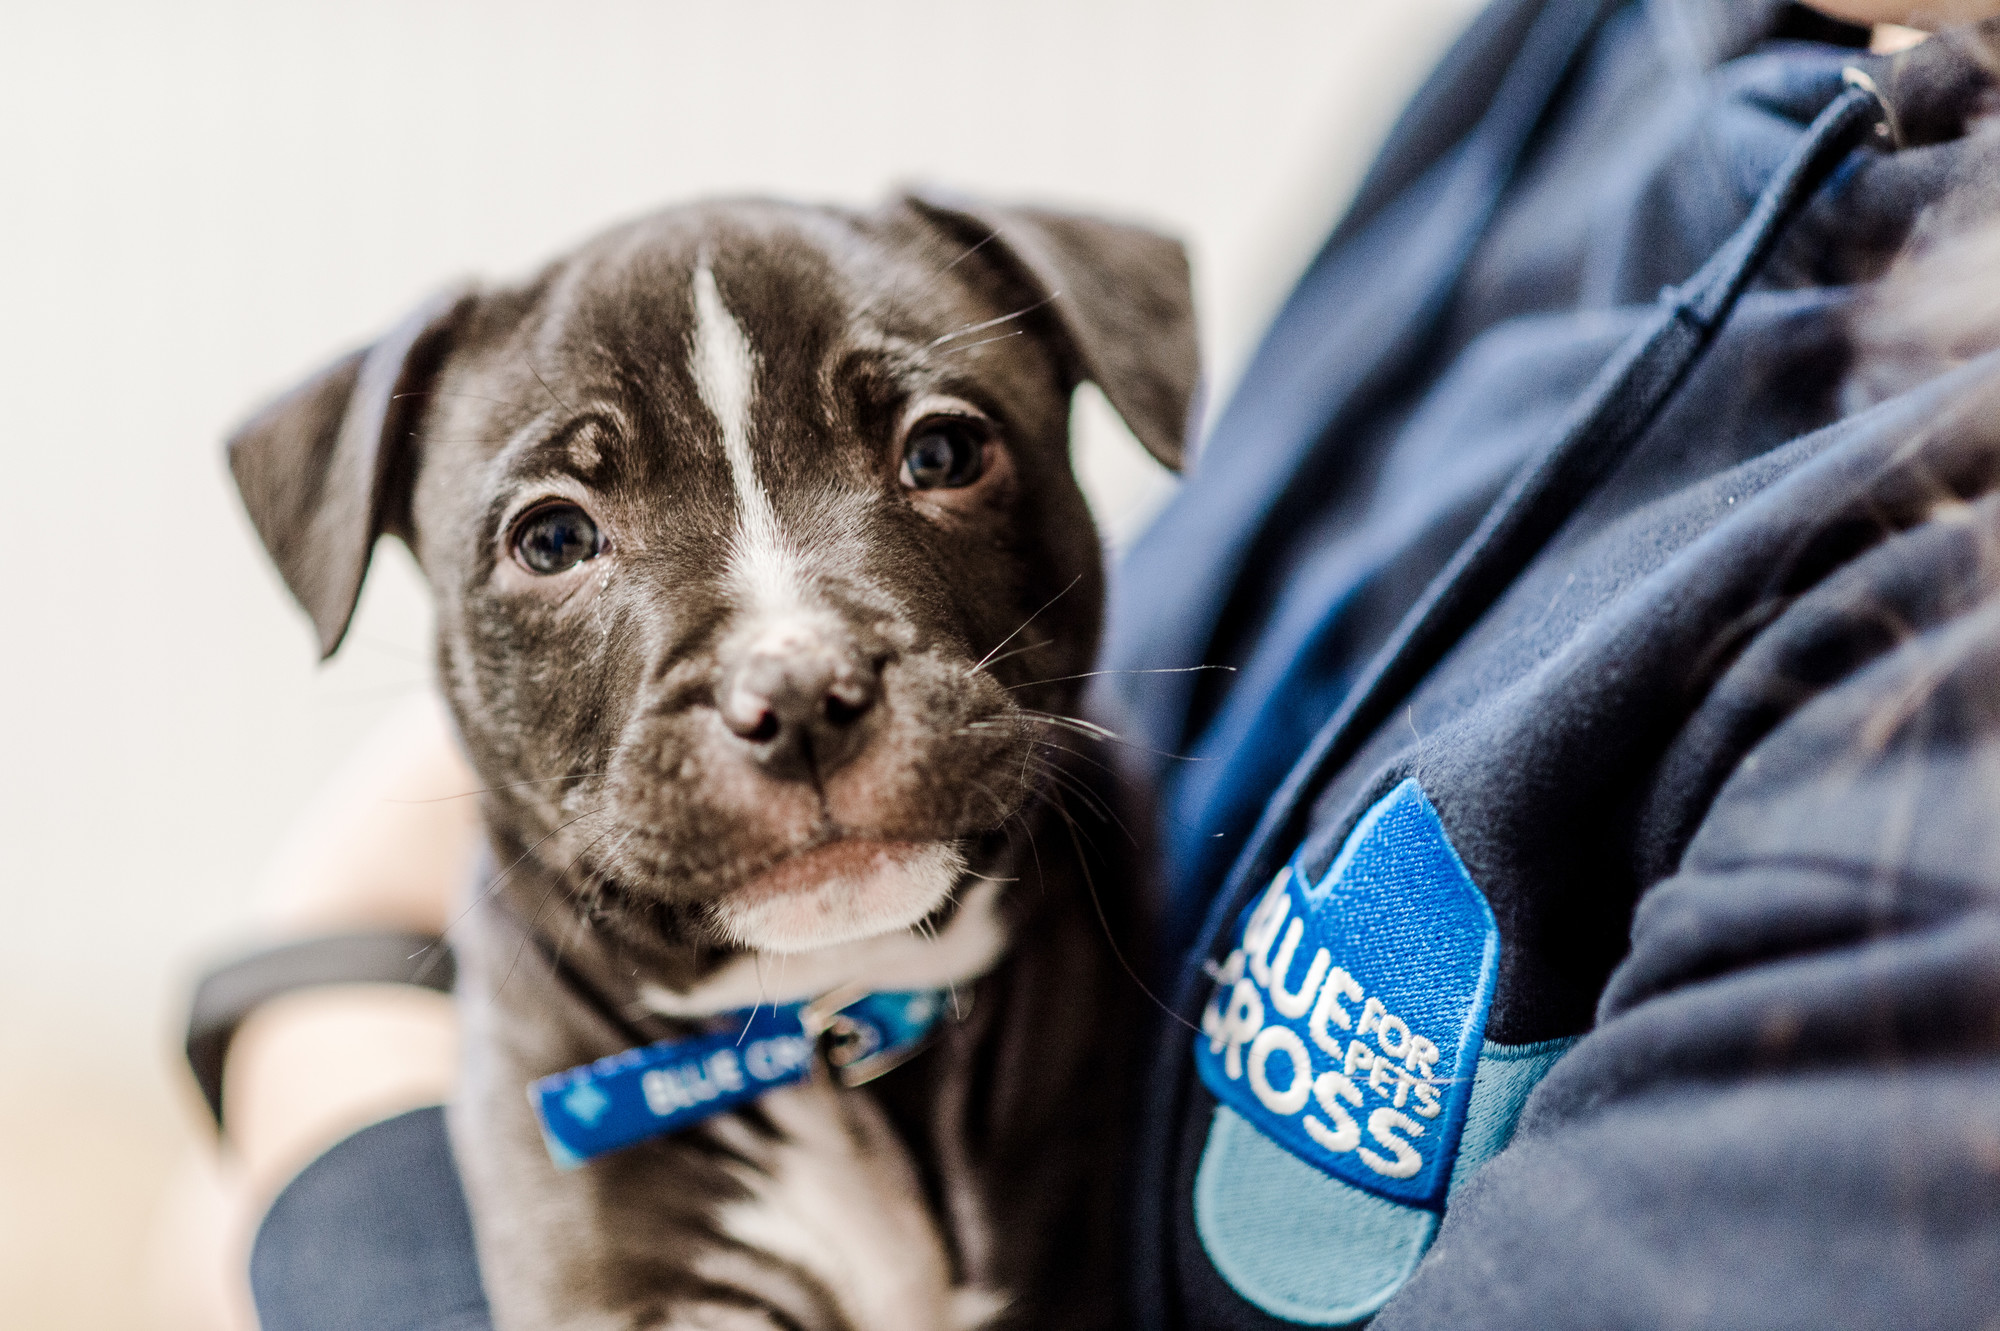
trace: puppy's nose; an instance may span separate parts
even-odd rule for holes
[[[755,645],[725,678],[717,704],[729,731],[749,745],[754,760],[774,775],[797,779],[824,778],[855,756],[864,745],[868,728],[862,724],[875,706],[880,690],[881,663],[864,655],[854,645],[817,636],[792,636]]]

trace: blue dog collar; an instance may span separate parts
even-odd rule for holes
[[[873,993],[848,989],[807,1002],[740,1010],[717,1017],[713,1032],[638,1047],[537,1080],[527,1090],[551,1157],[560,1168],[572,1169],[590,1159],[651,1138],[679,1131],[810,1076],[823,1036],[828,1066],[844,1085],[858,1086],[900,1065],[927,1044],[948,998],[945,990]]]

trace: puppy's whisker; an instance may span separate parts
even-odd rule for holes
[[[1026,644],[996,657],[986,664],[990,667],[1022,654],[1054,645],[1055,639],[1049,638]]]
[[[578,815],[552,830],[523,851],[521,855],[475,894],[472,900],[446,927],[444,932],[448,933],[465,919],[468,914],[496,891],[509,875],[532,855],[543,844],[567,828],[587,817],[607,811],[610,806],[605,805]]]
[[[930,278],[925,287],[919,289],[920,292],[927,289],[969,257],[999,237],[999,231],[993,230],[981,239],[968,247]]]
[[[585,844],[559,874],[552,875],[525,930],[507,971],[495,989],[496,995],[504,991],[518,965],[524,950],[536,935],[549,902],[555,899],[569,874],[593,846],[614,832],[615,828],[605,830]]]
[[[741,1046],[753,1024],[758,1011],[768,996],[763,970],[764,956],[761,952],[752,952],[753,972],[756,978],[758,991],[756,1000],[751,1007],[742,1030],[736,1043]]]
[[[983,783],[968,777],[968,784],[988,798],[993,804],[997,813],[1001,818],[1003,827],[1010,812],[1006,803],[999,796]]]
[[[533,411],[524,405],[488,396],[445,390],[416,390],[393,394],[390,400],[395,401],[416,397],[447,396],[477,400],[507,407],[522,412]]]
[[[587,873],[587,890],[577,899],[580,909],[572,914],[562,937],[558,939],[554,954],[554,961],[561,962],[565,941],[574,938],[580,940],[588,936],[592,929],[592,903],[601,899],[604,885],[601,873],[590,869]],[[610,835],[608,830],[583,848],[571,862],[570,869],[605,835]],[[629,830],[621,835],[615,847],[622,846],[630,834]]]
[[[1107,806],[1103,804],[1101,795],[1090,787],[1085,779],[1052,760],[1036,754],[1029,767],[1053,787],[1076,795],[1094,813],[1107,822],[1117,822]],[[1037,787],[1035,794],[1040,795],[1048,793]]]
[[[593,881],[590,895],[586,903],[587,908],[593,912],[601,910],[605,889],[612,880],[612,876],[599,869],[593,872]],[[634,829],[628,827],[613,845],[606,859],[615,862],[616,858],[623,853],[630,842]]]
[[[957,256],[934,273],[921,285],[907,296],[899,297],[891,290],[890,295],[892,302],[911,303],[931,290],[961,263],[999,237],[998,231],[990,231],[987,235],[962,251]]]
[[[1117,832],[1136,850],[1141,849],[1141,843],[1116,814],[1092,798],[1072,789],[1066,792],[1082,799],[1089,812],[1101,822],[1107,823]],[[1060,804],[1063,791],[1058,789],[1056,802]]]
[[[1038,760],[1037,770],[1058,788],[1076,796],[1099,819],[1116,827],[1136,847],[1138,842],[1111,809],[1103,803],[1101,798],[1076,776],[1045,760]]]
[[[923,350],[931,350],[947,342],[994,327],[1024,316],[1048,305],[1061,296],[1061,291],[1056,291],[1039,301],[1007,314],[966,326],[935,338]]]
[[[1046,725],[1100,741],[1116,743],[1128,748],[1166,759],[1183,762],[1216,762],[1215,758],[1177,754],[1128,740],[1102,727],[1074,718],[1036,712],[1029,709],[1021,709],[1015,713],[1018,719],[1034,724]]]
[[[1038,793],[1038,800],[1042,807],[1073,828],[1075,824],[1075,818],[1058,794],[1053,797],[1046,793]]]
[[[1198,1035],[1201,1030],[1166,1004],[1153,992],[1126,958],[1118,943],[1094,881],[1075,823],[1065,812],[1064,817],[1077,858],[1077,864],[1108,946],[1116,959],[1137,988],[1155,1007],[1179,1024]]]
[[[956,354],[1004,340],[1023,335],[1026,330],[1016,330],[973,342],[947,348],[942,354]]]
[[[1075,797],[1092,817],[1100,821],[1110,821],[1110,815],[1094,801],[1080,791],[1056,781],[1051,781],[1049,787],[1036,792],[1035,798],[1051,808],[1067,808],[1066,797]]]
[[[1115,741],[1123,738],[1106,728],[1078,718],[1041,712],[1031,709],[1021,709],[1016,718],[1029,724],[1042,725],[1071,732],[1081,736],[1101,741]]]
[[[572,415],[576,414],[575,409],[555,393],[534,363],[532,355],[524,352],[521,359],[550,398],[559,406]]]
[[[562,960],[565,948],[574,940],[580,943],[589,933],[589,924],[582,914],[578,913],[570,916],[556,942],[553,954],[553,961],[559,965]]]
[[[1108,774],[1116,776],[1116,770],[1109,764],[1091,755],[1045,738],[1038,738],[1034,742],[1045,748],[1066,754],[1079,761],[1087,763]]]
[[[1143,669],[1114,669],[1098,670],[1005,686],[1007,690],[1107,676],[1171,674],[1192,673],[1215,670],[1236,673],[1236,667],[1220,665],[1199,665],[1194,667]]]
[[[1026,629],[1034,620],[1060,600],[1081,582],[1083,575],[1079,573],[1066,587],[1035,611],[1019,626],[993,647],[971,670],[975,674],[984,669],[1000,649]]]

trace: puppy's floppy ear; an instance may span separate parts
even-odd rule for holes
[[[1147,450],[1166,467],[1181,469],[1200,371],[1190,276],[1185,250],[1177,241],[1140,227],[1038,208],[996,206],[929,189],[904,195],[907,204],[959,244],[974,246],[988,263],[1010,270],[1027,291],[1049,301],[1048,311],[1067,342],[1073,376],[1095,382]]]
[[[462,288],[433,297],[374,345],[345,357],[261,410],[227,441],[228,462],[253,523],[290,590],[313,619],[324,658],[336,650],[352,616],[376,537],[384,531],[409,535],[408,492],[414,469],[413,437],[428,400],[424,392],[446,353],[453,332],[474,299]]]

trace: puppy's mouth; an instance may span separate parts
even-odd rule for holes
[[[788,856],[715,901],[711,908],[714,924],[733,943],[759,951],[784,954],[799,953],[905,929],[928,917],[948,900],[966,866],[966,857],[955,843],[845,838]]]

